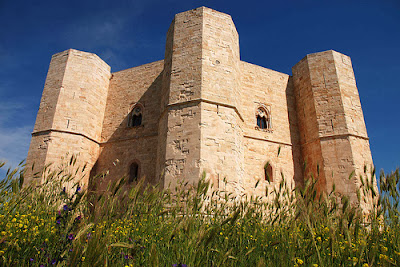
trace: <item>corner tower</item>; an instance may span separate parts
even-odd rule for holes
[[[27,176],[29,180],[35,172],[40,172],[46,164],[52,163],[56,166],[61,163],[66,154],[79,154],[78,161],[78,167],[87,164],[86,170],[90,170],[97,158],[108,89],[110,75],[110,67],[94,54],[79,51],[71,49],[66,51],[53,55],[48,72],[36,121],[33,132],[27,159]],[[87,185],[88,174],[83,177],[82,184]],[[33,173],[31,167],[34,163]]]
[[[218,183],[218,179],[226,177],[232,183],[238,182],[240,176],[243,171],[242,149],[241,145],[240,84],[240,63],[238,34],[230,16],[205,7],[201,7],[196,9],[181,13],[176,15],[167,34],[162,91],[161,114],[159,130],[158,173],[164,180],[164,186],[175,185],[179,179],[194,183],[200,176],[202,171],[206,171],[214,183]]]
[[[302,155],[306,168],[305,179],[312,172],[315,176],[319,171],[319,189],[330,192],[335,184],[337,192],[343,195],[347,195],[353,203],[357,202],[356,192],[359,186],[358,179],[348,179],[350,174],[355,171],[357,177],[364,172],[364,166],[371,168],[373,163],[368,138],[350,57],[332,50],[327,51],[308,55],[292,68],[297,106]]]

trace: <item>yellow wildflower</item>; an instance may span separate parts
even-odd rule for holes
[[[381,259],[383,259],[387,261],[389,260],[389,257],[387,255],[381,254],[379,255],[379,259],[383,260]]]

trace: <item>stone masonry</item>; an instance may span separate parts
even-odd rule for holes
[[[204,7],[176,14],[167,33],[164,60],[112,73],[109,66],[96,55],[71,49],[57,54],[52,57],[33,133],[26,166],[35,163],[33,171],[27,168],[27,178],[31,180],[34,172],[39,172],[49,163],[60,164],[68,154],[78,154],[78,165],[87,164],[86,171],[78,178],[84,186],[92,185],[95,190],[103,190],[108,180],[116,179],[125,175],[133,182],[143,179],[147,183],[173,187],[180,181],[195,183],[204,171],[214,188],[225,189],[236,194],[244,194],[265,197],[266,190],[277,186],[283,177],[293,186],[302,184],[312,173],[319,178],[318,187],[320,191],[330,191],[336,184],[336,191],[356,201],[357,181],[347,179],[354,170],[357,175],[364,173],[364,166],[370,168],[373,164],[364,120],[350,58],[333,50],[308,55],[293,67],[291,76],[245,62],[240,60],[238,33],[230,16]],[[95,175],[106,171],[110,173],[101,183]]]

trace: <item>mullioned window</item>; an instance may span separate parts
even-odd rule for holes
[[[256,128],[257,130],[270,131],[272,130],[272,126],[270,112],[263,106],[261,106],[257,108],[256,113]]]
[[[136,104],[129,115],[128,120],[128,127],[137,127],[142,125],[143,113],[143,108],[140,104]]]

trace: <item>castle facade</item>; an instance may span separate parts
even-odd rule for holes
[[[356,200],[357,180],[347,179],[354,170],[357,175],[364,172],[364,166],[372,166],[372,158],[358,92],[350,58],[333,50],[307,55],[292,68],[292,76],[245,62],[240,60],[238,33],[230,16],[205,7],[201,7],[176,15],[167,33],[165,55],[164,60],[112,73],[109,66],[95,54],[72,49],[53,55],[48,72],[27,158],[27,166],[35,162],[33,173],[39,171],[48,163],[60,164],[67,152],[79,155],[78,164],[87,164],[87,174],[81,178],[82,185],[89,185],[89,178],[108,169],[110,180],[127,174],[127,184],[143,179],[148,183],[174,187],[178,181],[196,182],[204,171],[215,188],[224,189],[237,193],[264,196],[267,189],[278,185],[283,176],[291,184],[300,184],[312,173],[319,176],[318,188],[329,192],[335,183],[337,192]],[[27,178],[33,175],[28,166]]]

